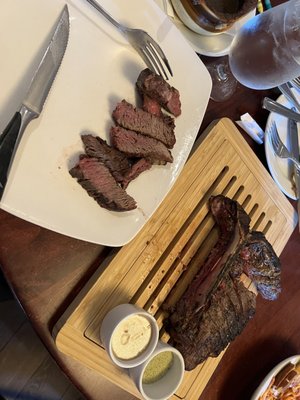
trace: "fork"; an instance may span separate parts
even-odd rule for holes
[[[146,31],[139,29],[132,29],[125,26],[116,21],[112,16],[108,13],[94,0],[85,0],[89,3],[98,11],[121,32],[132,46],[138,53],[144,61],[149,68],[154,72],[160,75],[168,81],[168,76],[164,67],[163,64],[165,65],[171,76],[173,76],[172,70],[166,57],[164,53],[158,44]]]
[[[297,78],[292,79],[290,82],[294,88],[296,88],[299,92],[300,88],[300,77],[295,77]]]
[[[273,148],[274,151],[277,156],[284,159],[289,159],[295,164],[296,168],[300,171],[300,162],[294,157],[291,154],[281,140],[279,136],[277,128],[275,122],[273,121],[269,130],[270,138]]]

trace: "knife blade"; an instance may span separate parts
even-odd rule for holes
[[[288,140],[290,144],[290,151],[293,157],[294,156],[298,161],[299,159],[299,150],[298,131],[297,124],[294,120],[290,119],[288,119],[288,131],[287,129],[288,136]],[[293,168],[293,172],[296,192],[297,202],[298,220],[300,220],[300,198],[299,200],[300,194],[300,172],[294,165]]]
[[[284,116],[288,118],[293,119],[298,122],[300,122],[300,113],[295,112],[279,103],[267,97],[266,96],[263,100],[262,105],[263,108],[271,112],[274,112]]]
[[[7,181],[10,168],[17,148],[25,129],[31,120],[39,117],[42,111],[44,104],[62,61],[67,46],[69,34],[69,14],[67,5],[65,5],[54,28],[54,32],[45,52],[33,77],[28,91],[21,105],[20,109],[16,112],[7,126],[4,130],[0,137],[0,200],[1,200]]]

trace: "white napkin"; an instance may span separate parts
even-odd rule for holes
[[[245,113],[240,117],[241,119],[240,121],[236,121],[237,124],[254,140],[259,144],[262,144],[264,139],[264,132],[256,122],[249,114],[250,113]]]

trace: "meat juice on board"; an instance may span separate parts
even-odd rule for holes
[[[233,74],[239,82],[248,87],[255,89],[268,89],[277,86],[294,78],[300,75],[300,0],[291,0],[264,12],[252,18],[239,30],[232,43],[229,56],[229,62],[231,70]]]

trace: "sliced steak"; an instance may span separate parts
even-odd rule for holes
[[[163,115],[160,104],[154,99],[153,99],[146,95],[142,95],[143,99],[143,110],[151,114],[155,115],[159,117],[162,117]]]
[[[141,133],[155,139],[160,141],[165,144],[168,148],[172,148],[176,141],[174,133],[174,125],[169,118],[169,124],[163,119],[147,112],[141,109],[135,107],[129,103],[123,100],[119,103],[118,103],[112,114],[113,118],[117,124],[124,128]]]
[[[126,191],[119,186],[106,166],[96,158],[85,157],[81,157],[81,158],[76,166],[70,170],[71,176],[77,179],[81,186],[86,190],[88,194],[96,200],[100,206],[112,211],[128,211],[136,208],[136,203],[134,199],[126,193]]]
[[[153,163],[149,160],[144,158],[141,158],[134,163],[131,168],[124,176],[122,180],[121,185],[124,189],[126,189],[131,181],[135,179],[143,172],[150,169]]]
[[[107,144],[107,142],[101,138],[97,136],[97,137],[90,134],[86,134],[81,136],[84,146],[86,154],[90,157],[94,157],[98,159],[106,165],[117,182],[122,182],[124,175],[130,172],[131,168],[131,163],[127,156],[123,153],[111,146]]]
[[[156,100],[161,106],[176,117],[181,114],[181,105],[179,91],[175,88],[169,85],[161,76],[154,73],[154,72],[147,68],[142,71],[138,77],[136,84],[139,91],[143,94],[145,94],[152,99]]]
[[[157,140],[124,128],[117,126],[111,128],[111,138],[113,146],[119,150],[125,153],[131,157],[140,157],[149,159],[154,161],[156,160],[166,162],[172,162],[173,158],[168,148],[161,142]]]
[[[256,285],[259,293],[266,299],[276,299],[280,291],[280,263],[272,247],[261,232],[251,232],[249,228],[250,218],[238,203],[226,197],[220,195],[211,198],[209,202],[210,208],[219,229],[219,239],[202,266],[182,296],[170,311],[169,315],[165,322],[166,328],[170,335],[172,344],[182,353],[185,360],[186,369],[191,370],[209,357],[215,357],[241,332],[255,312],[256,294],[246,288],[240,278],[242,273],[246,273]]]

